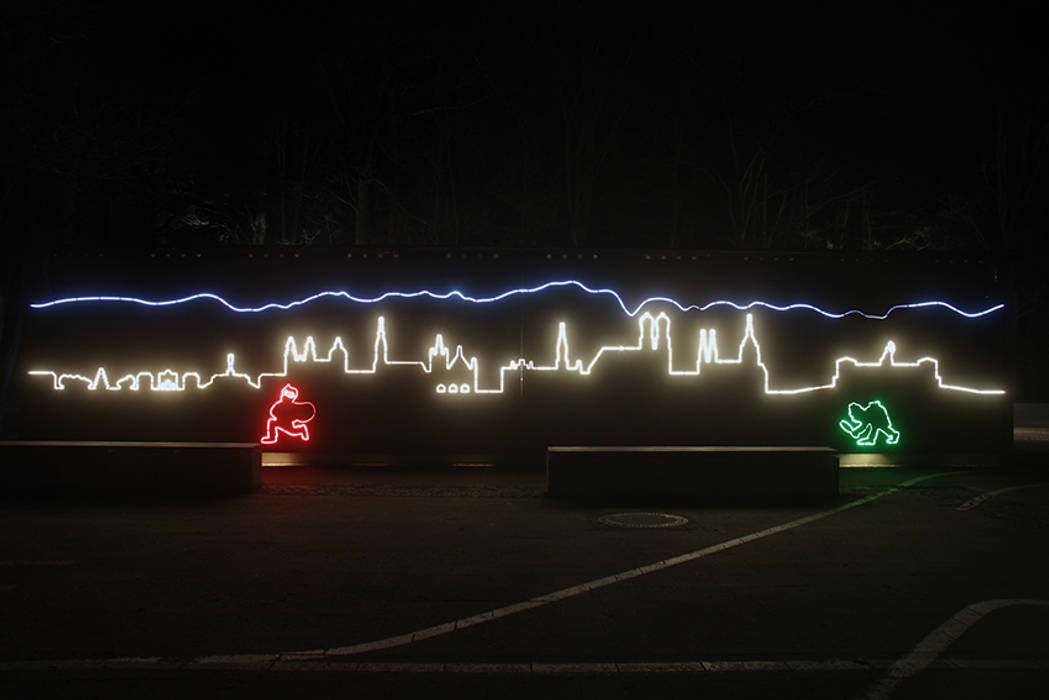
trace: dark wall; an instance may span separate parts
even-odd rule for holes
[[[327,298],[286,310],[239,314],[210,299],[161,307],[124,302],[76,303],[26,310],[12,384],[14,434],[23,439],[60,439],[254,441],[262,435],[269,408],[289,381],[316,407],[309,445],[284,436],[277,448],[385,452],[418,449],[464,452],[518,451],[558,444],[661,444],[830,445],[849,452],[860,449],[838,426],[850,402],[882,401],[902,439],[891,448],[881,438],[873,449],[971,451],[1002,450],[1011,441],[1012,377],[1012,317],[1007,285],[993,263],[953,257],[847,257],[679,252],[370,250],[256,249],[221,253],[52,259],[26,293],[26,302],[41,302],[70,296],[115,295],[162,300],[207,290],[243,307],[295,300],[332,288],[371,298],[390,290],[459,291],[480,298],[569,278],[618,292],[629,308],[654,295],[700,305],[713,300],[807,303],[835,313],[854,309],[880,315],[896,304],[942,299],[970,313],[1003,302],[1006,309],[971,319],[942,307],[896,310],[883,320],[855,314],[836,320],[807,309],[776,311],[758,306],[745,312],[726,306],[683,312],[666,302],[653,302],[631,318],[611,295],[591,295],[574,286],[554,287],[488,304],[419,298],[363,303]],[[438,333],[453,354],[458,346],[478,361],[476,377],[460,364],[452,371],[381,363],[376,374],[345,374],[340,354],[334,363],[291,362],[287,377],[262,378],[257,390],[241,378],[219,378],[205,390],[152,391],[145,376],[139,390],[89,390],[81,380],[65,379],[63,392],[52,390],[52,377],[26,374],[43,369],[94,377],[103,366],[112,385],[131,372],[197,371],[205,378],[225,370],[227,353],[235,353],[237,370],[253,376],[281,370],[286,339],[293,336],[300,351],[311,335],[322,358],[339,336],[354,370],[371,367],[380,315],[389,362],[425,361]],[[695,370],[701,329],[716,329],[721,360],[739,356],[749,312],[758,346],[746,343],[739,364],[702,364],[700,376],[669,376],[665,340],[672,342],[674,371]],[[477,394],[471,389],[499,387],[501,366],[523,357],[539,366],[556,364],[562,321],[570,359],[587,365],[605,347],[590,374],[538,370],[505,372],[502,394]],[[840,356],[876,363],[891,339],[898,364],[932,358],[916,367],[855,368],[843,363],[835,388],[794,394],[766,393],[765,368],[770,391],[820,386],[831,381]],[[666,313],[671,326],[656,350],[628,351],[607,348],[638,344],[642,312]],[[975,389],[1005,389],[1001,396],[938,388],[938,382]],[[468,383],[470,394],[437,393],[437,385]]]

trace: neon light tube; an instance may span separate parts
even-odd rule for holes
[[[877,360],[863,361],[847,356],[837,358],[829,382],[810,386],[792,387],[773,386],[754,327],[753,314],[746,314],[744,332],[734,357],[721,358],[716,329],[699,330],[699,344],[694,363],[687,369],[677,369],[671,335],[671,318],[665,313],[644,312],[637,319],[639,328],[636,343],[602,346],[590,359],[573,358],[569,341],[569,329],[565,322],[559,323],[552,365],[525,358],[512,360],[499,368],[498,386],[482,386],[479,377],[480,362],[476,356],[468,356],[459,344],[453,352],[440,333],[436,334],[433,345],[427,349],[424,360],[390,360],[385,319],[378,316],[370,363],[362,367],[351,367],[348,351],[340,336],[335,338],[326,355],[319,355],[313,336],[306,337],[301,348],[293,336],[285,341],[281,370],[253,375],[237,370],[235,353],[227,353],[225,371],[213,374],[205,381],[199,372],[177,372],[169,368],[156,373],[144,370],[124,375],[113,382],[105,368],[99,367],[92,376],[48,370],[32,370],[28,375],[50,377],[53,390],[64,390],[67,381],[82,382],[88,390],[138,390],[144,384],[154,391],[185,391],[194,383],[197,389],[206,389],[221,379],[239,380],[258,390],[266,378],[291,378],[295,365],[304,363],[341,365],[341,371],[348,375],[377,375],[383,367],[398,366],[415,367],[426,376],[441,368],[447,372],[461,372],[461,378],[436,384],[433,390],[442,395],[470,396],[505,393],[507,374],[511,372],[562,372],[590,376],[603,358],[628,353],[664,354],[667,374],[672,377],[696,377],[716,366],[743,365],[746,352],[752,349],[755,366],[761,370],[764,380],[764,393],[771,395],[795,395],[838,388],[843,368],[900,370],[928,367],[938,389],[981,395],[1004,395],[1006,390],[977,388],[947,383],[941,374],[940,361],[932,357],[923,357],[913,361],[896,360],[896,342],[889,340]]]
[[[291,384],[285,384],[278,398],[269,409],[265,433],[260,439],[260,443],[269,445],[275,444],[281,434],[297,438],[309,443],[310,435],[306,424],[313,420],[316,415],[316,407],[309,401],[298,401],[299,389]]]
[[[876,446],[879,436],[884,436],[887,445],[897,445],[900,438],[900,432],[894,428],[886,408],[880,400],[873,400],[864,405],[854,402],[850,402],[847,408],[848,418],[839,421],[839,427],[857,441],[855,445],[864,447]]]
[[[491,304],[516,296],[537,294],[551,288],[574,287],[590,295],[612,297],[625,314],[633,318],[646,306],[653,303],[667,303],[682,311],[704,311],[723,305],[743,312],[757,307],[779,312],[802,310],[812,311],[828,318],[839,319],[854,315],[874,320],[884,320],[896,310],[937,308],[944,309],[968,318],[978,318],[1004,309],[1004,303],[971,312],[963,310],[947,302],[936,300],[893,305],[882,314],[871,314],[858,309],[852,309],[842,312],[833,312],[808,303],[778,305],[757,299],[743,305],[729,300],[715,300],[702,305],[686,304],[669,297],[657,296],[646,298],[631,309],[617,291],[609,288],[592,288],[577,280],[558,280],[533,287],[512,289],[491,297],[472,297],[458,290],[439,292],[429,290],[405,291],[388,291],[374,297],[358,297],[346,291],[336,290],[322,291],[304,298],[285,303],[271,302],[257,307],[239,306],[216,294],[203,292],[175,299],[152,300],[123,296],[91,296],[69,297],[29,305],[34,309],[46,309],[62,305],[109,302],[135,304],[150,307],[168,307],[200,300],[214,301],[237,313],[260,313],[272,310],[287,310],[325,298],[340,298],[357,304],[374,304],[390,299],[404,299],[427,298],[437,300],[455,300],[476,304]]]

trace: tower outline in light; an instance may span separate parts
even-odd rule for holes
[[[787,388],[772,383],[755,330],[753,314],[746,314],[744,331],[735,357],[722,357],[718,347],[717,329],[706,328],[699,330],[699,342],[694,367],[676,369],[671,332],[671,320],[666,312],[644,312],[637,317],[638,327],[637,343],[601,346],[589,361],[572,356],[567,322],[559,321],[552,365],[521,357],[500,366],[498,386],[482,386],[480,379],[480,362],[477,356],[469,356],[459,344],[453,351],[442,333],[437,333],[423,360],[391,360],[384,316],[378,316],[370,366],[351,368],[348,351],[341,337],[336,335],[325,357],[318,355],[316,342],[311,334],[300,345],[292,335],[285,341],[281,371],[253,375],[237,370],[235,353],[227,353],[225,371],[213,374],[205,381],[197,371],[178,372],[169,368],[156,372],[141,370],[124,375],[113,381],[104,367],[98,367],[92,376],[48,370],[29,370],[29,376],[50,376],[53,390],[63,391],[68,380],[83,383],[88,390],[138,391],[145,382],[153,391],[172,392],[186,391],[194,383],[197,389],[207,389],[220,379],[241,380],[254,389],[261,389],[265,380],[288,378],[294,364],[337,364],[336,356],[341,353],[343,373],[349,375],[377,375],[382,367],[404,366],[417,368],[426,375],[432,374],[436,365],[450,371],[460,367],[472,377],[463,391],[463,382],[437,384],[434,389],[438,394],[472,397],[505,393],[507,374],[513,372],[565,372],[589,377],[603,358],[618,354],[666,351],[666,373],[672,377],[697,377],[705,366],[743,365],[746,349],[752,348],[755,366],[762,371],[764,393],[768,395],[798,395],[838,388],[843,367],[902,369],[930,366],[938,389],[978,395],[1004,395],[1005,389],[987,389],[951,384],[945,381],[937,358],[925,356],[913,361],[896,360],[897,346],[893,339],[887,342],[877,360],[863,361],[845,355],[834,361],[834,372],[829,381],[822,384]]]

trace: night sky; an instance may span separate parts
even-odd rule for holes
[[[823,11],[684,9],[645,3],[624,10],[597,3],[490,5],[475,11],[391,4],[341,9],[227,11],[204,5],[141,6],[136,15],[88,3],[75,10],[43,3],[4,17],[3,186],[0,220],[11,245],[33,249],[301,244],[382,246],[637,247],[823,250],[1044,250],[1047,107],[1043,24],[1011,10],[914,9],[895,11],[853,4]]]

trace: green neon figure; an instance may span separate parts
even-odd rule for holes
[[[887,410],[880,400],[873,400],[864,406],[852,401],[848,406],[848,419],[839,422],[840,428],[855,439],[858,446],[873,446],[877,444],[879,434],[884,435],[886,445],[897,445],[901,434],[893,426]]]

